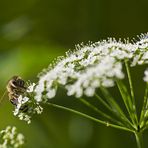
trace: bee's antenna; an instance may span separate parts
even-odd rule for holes
[[[3,94],[0,99],[0,104],[1,104],[5,95],[7,91],[5,90]]]

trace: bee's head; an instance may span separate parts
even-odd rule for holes
[[[13,86],[16,87],[24,87],[25,81],[24,83],[24,79],[23,81],[20,76],[13,76],[11,80]]]

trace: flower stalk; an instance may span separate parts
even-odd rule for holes
[[[138,119],[137,115],[136,106],[134,92],[132,81],[130,70],[129,66],[127,61],[125,61],[125,65],[126,69],[129,82],[131,96],[131,100],[130,98],[128,99],[132,101],[128,103],[130,103],[131,111],[129,111],[134,113],[131,115],[131,116],[133,123],[138,126]]]
[[[113,121],[112,122],[117,124],[123,126],[123,124],[117,120],[115,119],[111,116],[106,114],[102,111],[100,110],[95,106],[91,104],[87,101],[84,99],[80,98],[79,100],[85,105],[90,108],[92,109],[100,115],[105,118],[109,120],[109,121]]]
[[[142,133],[140,132],[136,132],[134,133],[135,135],[137,146],[137,148],[143,148],[143,142]]]
[[[55,104],[51,103],[46,103],[50,106],[56,108],[62,109],[63,110],[68,111],[81,116],[91,120],[99,123],[108,126],[106,127],[111,127],[122,130],[130,132],[134,132],[134,131],[125,127],[120,126],[113,124],[110,123],[105,121],[100,120],[86,114],[75,110],[70,108]]]

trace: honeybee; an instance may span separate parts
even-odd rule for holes
[[[8,82],[6,89],[7,87],[7,89],[9,100],[13,105],[17,106],[18,102],[18,98],[19,96],[24,94],[26,90],[27,89],[25,85],[25,81],[19,76],[13,76]],[[27,105],[25,105],[21,107],[20,110],[26,111],[27,109]]]

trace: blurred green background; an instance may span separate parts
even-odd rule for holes
[[[0,95],[2,95],[5,90],[7,81],[14,75],[20,75],[26,80],[30,80],[33,82],[37,82],[37,75],[42,69],[47,67],[50,62],[56,57],[63,54],[69,49],[74,49],[76,44],[83,42],[86,43],[89,41],[97,41],[108,37],[125,38],[133,38],[138,34],[147,32],[148,20],[148,14],[147,10],[148,2],[147,0],[126,0],[122,1],[116,0],[59,0],[12,0],[0,0]],[[4,128],[8,125],[14,125],[18,127],[18,130],[24,134],[26,138],[26,148],[108,148],[127,148],[136,147],[134,136],[126,132],[106,127],[67,112],[51,108],[45,106],[44,113],[39,116],[35,116],[31,124],[29,125],[19,120],[12,115],[13,106],[9,103],[7,95],[0,106],[0,129]],[[78,103],[76,99],[66,97],[65,92],[59,90],[58,94],[56,98],[56,103],[60,103],[74,108],[78,108],[87,111],[87,109]],[[148,133],[144,135],[146,145],[146,141]],[[134,86],[140,86],[139,81]]]

